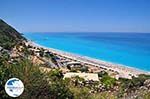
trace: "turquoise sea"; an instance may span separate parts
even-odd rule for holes
[[[112,62],[113,63],[117,63],[121,64],[140,69],[147,71],[150,71],[150,33],[108,33],[88,32],[77,32],[72,33],[58,32],[45,32],[40,33],[39,32],[35,33],[24,33],[24,36],[30,40],[31,40],[43,46],[49,47],[65,51],[74,53],[99,59],[106,61]]]

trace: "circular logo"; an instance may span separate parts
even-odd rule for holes
[[[5,90],[8,95],[12,97],[16,97],[20,96],[23,92],[24,90],[24,86],[22,82],[22,81],[17,78],[12,78],[8,80],[5,85]]]

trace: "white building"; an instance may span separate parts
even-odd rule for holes
[[[64,74],[64,78],[69,78],[78,76],[85,79],[86,80],[88,80],[99,81],[98,74],[90,73],[74,73],[71,72]]]

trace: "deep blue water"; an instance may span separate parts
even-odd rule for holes
[[[147,71],[150,71],[150,33],[97,33],[93,32],[81,33],[53,33],[49,32],[51,33],[24,33],[24,36],[33,41],[41,45],[58,49],[65,51],[74,53],[91,57],[103,60],[121,64],[133,67]]]

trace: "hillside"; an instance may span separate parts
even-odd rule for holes
[[[22,35],[21,37],[21,34],[12,27],[2,20],[0,18],[0,46],[4,48],[9,50],[10,49],[19,41],[24,40],[22,39],[26,40],[25,39]]]
[[[17,31],[2,20],[0,20],[0,99],[13,99],[5,93],[5,84],[8,79],[13,78],[19,78],[24,84],[25,89],[22,95],[17,98],[20,99],[42,99],[40,98],[47,99],[150,99],[150,75],[141,74],[137,77],[132,76],[132,79],[122,78],[117,79],[113,77],[114,73],[99,67],[95,67],[89,64],[80,63],[76,60],[72,58],[68,58],[64,56],[43,47],[37,46],[32,42],[28,41]],[[79,76],[71,76],[66,78],[65,74],[69,74],[73,73],[80,74]],[[95,75],[94,77],[97,77],[98,80],[93,80],[93,76],[89,79],[85,79],[90,74]],[[67,64],[71,62],[73,64]],[[82,76],[85,75],[87,76]]]

